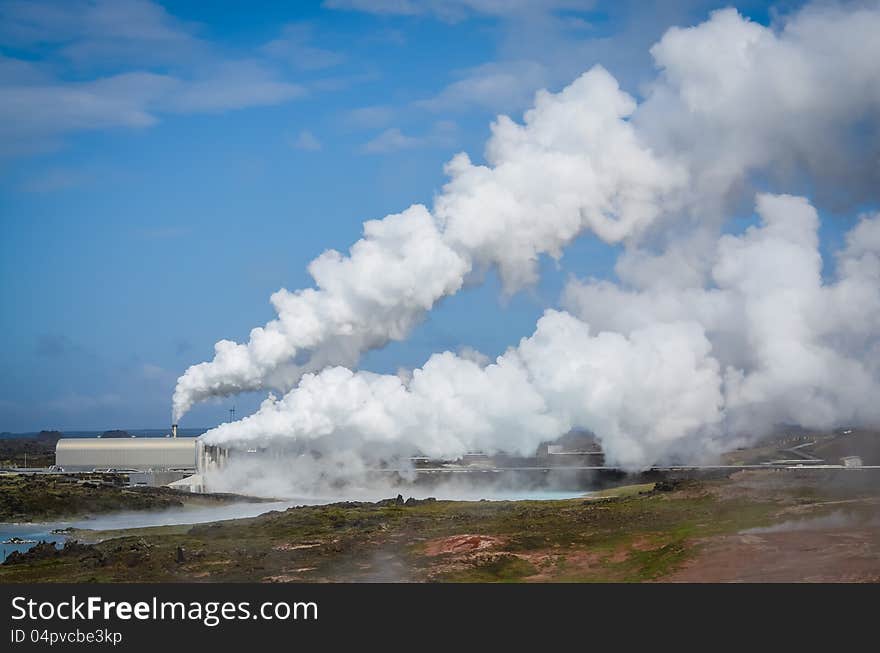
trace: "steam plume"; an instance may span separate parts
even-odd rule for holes
[[[475,266],[497,265],[509,293],[535,280],[537,259],[542,253],[560,257],[563,247],[587,227],[608,241],[617,241],[652,221],[662,195],[683,183],[683,172],[671,163],[664,166],[639,144],[632,127],[624,119],[636,106],[604,69],[595,68],[557,95],[541,92],[523,127],[502,116],[496,123],[486,151],[490,166],[475,166],[461,153],[446,166],[451,179],[437,200],[434,217],[421,205],[364,225],[364,238],[353,245],[347,258],[330,249],[308,266],[317,288],[292,292],[280,290],[271,297],[279,318],[253,330],[246,345],[224,340],[215,344],[215,360],[190,367],[178,381],[174,397],[174,419],[178,421],[197,400],[264,388],[291,389],[303,374],[334,364],[353,365],[364,351],[404,338],[440,298],[456,293]],[[576,119],[575,130],[565,126]]]
[[[248,344],[220,341],[213,360],[193,366],[179,379],[173,403],[176,418],[201,399],[255,389],[278,389],[253,416],[214,429],[205,436],[211,442],[284,442],[305,452],[347,452],[363,462],[395,452],[451,457],[473,449],[530,453],[538,443],[580,426],[598,434],[609,462],[635,468],[675,457],[700,458],[781,420],[811,426],[880,421],[876,398],[880,385],[880,217],[867,213],[848,234],[832,274],[823,273],[816,209],[806,197],[754,192],[759,188],[810,195],[815,204],[845,211],[880,199],[880,66],[880,5],[853,8],[808,6],[774,29],[751,23],[733,10],[718,11],[697,27],[670,30],[651,51],[661,71],[640,106],[597,66],[557,94],[541,92],[521,125],[502,115],[494,122],[483,167],[459,153],[445,168],[450,179],[430,212],[422,205],[365,225],[364,236],[345,256],[330,250],[309,265],[317,288],[273,294],[278,319],[252,331]],[[405,337],[440,298],[454,294],[487,266],[497,266],[507,293],[534,282],[540,255],[558,256],[584,230],[625,248],[616,265],[617,281],[572,280],[562,298],[566,311],[547,310],[532,335],[488,365],[447,352],[435,354],[408,379],[350,370],[364,351]],[[754,201],[759,222],[742,233],[725,233],[728,217]]]

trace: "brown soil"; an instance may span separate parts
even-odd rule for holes
[[[429,541],[425,547],[425,554],[431,557],[449,554],[466,554],[493,548],[505,543],[501,538],[486,535],[466,534],[462,534]]]
[[[532,582],[554,582],[559,580],[559,565],[563,565],[566,573],[576,576],[580,574],[587,575],[601,566],[601,556],[593,552],[582,550],[568,551],[563,554],[556,552],[538,552],[525,557],[540,570],[538,574],[531,576],[526,580]]]
[[[768,529],[758,529],[704,540],[698,554],[680,569],[661,579],[668,582],[880,582],[880,523],[873,521],[856,524],[825,524],[818,517],[814,526],[807,522],[789,522],[790,528],[784,525]]]

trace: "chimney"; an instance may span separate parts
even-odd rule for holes
[[[172,436],[173,438],[177,438],[177,434],[178,426],[177,424],[172,424]]]

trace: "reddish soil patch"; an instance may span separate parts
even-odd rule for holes
[[[605,562],[615,564],[621,563],[628,559],[631,553],[629,549],[620,547],[614,550],[611,554],[606,556],[604,560]]]
[[[647,551],[654,550],[658,545],[652,541],[649,537],[643,536],[634,538],[630,546],[634,550],[643,552]]]
[[[280,574],[263,577],[262,582],[277,583],[285,583],[300,582],[303,580],[300,576],[288,574]],[[304,568],[292,570],[293,574],[297,574],[317,569],[313,567]]]
[[[493,548],[504,543],[502,538],[487,535],[467,534],[463,534],[430,541],[425,545],[425,554],[430,557],[448,554],[466,554]]]
[[[570,550],[563,553],[558,551],[548,552],[538,552],[529,556],[523,556],[539,569],[539,573],[527,578],[528,582],[554,582],[562,578],[577,578],[586,576],[601,564],[601,557],[593,552],[582,550]],[[558,566],[562,564],[562,569]]]
[[[847,529],[792,530],[772,532],[744,533],[713,538],[704,541],[701,552],[681,569],[661,580],[670,582],[880,582],[880,528],[872,525]]]

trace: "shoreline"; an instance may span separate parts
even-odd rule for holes
[[[666,481],[652,487],[632,486],[617,488],[613,495],[570,499],[510,501],[456,501],[387,499],[379,502],[341,502],[318,506],[300,506],[243,519],[90,534],[100,542],[71,544],[62,551],[47,548],[0,566],[0,583],[43,582],[585,582],[762,580],[880,581],[880,488],[869,476],[851,476],[852,483],[829,483],[819,474],[745,469],[726,478]]]

